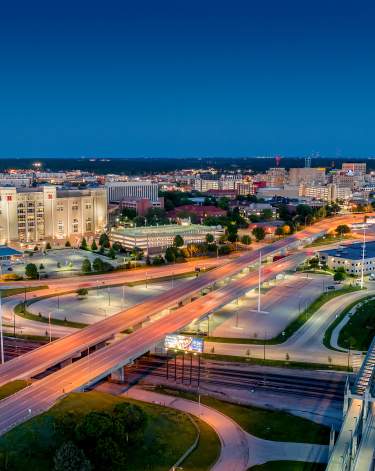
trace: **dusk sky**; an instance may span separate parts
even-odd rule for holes
[[[0,14],[0,157],[153,156],[157,157],[202,156],[303,155],[313,152],[331,156],[375,156],[375,2],[333,0],[295,1],[182,0],[166,1],[36,1],[2,2]]]

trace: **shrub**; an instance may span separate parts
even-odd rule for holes
[[[37,267],[34,263],[30,263],[26,265],[25,269],[25,273],[28,278],[33,279],[37,279],[38,277],[38,271]]]

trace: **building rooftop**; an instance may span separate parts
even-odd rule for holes
[[[121,233],[125,236],[134,237],[150,236],[158,234],[161,235],[174,235],[187,233],[207,231],[207,232],[214,231],[220,229],[220,227],[212,226],[207,226],[195,224],[184,225],[174,224],[169,225],[151,226],[138,227],[134,228],[113,228],[111,232],[117,233]]]
[[[19,251],[5,245],[0,245],[0,257],[13,256],[21,256],[22,254],[23,253]]]
[[[328,256],[333,257],[343,258],[351,260],[362,260],[362,255],[363,243],[353,243],[355,244],[346,245],[335,249],[323,250],[319,253],[323,253]],[[371,242],[367,242],[365,248],[365,258],[375,258],[375,241]]]

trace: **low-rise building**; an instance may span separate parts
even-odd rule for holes
[[[192,217],[194,222],[195,217],[197,221],[202,222],[206,218],[212,216],[217,217],[222,216],[226,216],[227,211],[222,209],[215,206],[199,205],[182,205],[171,210],[167,212],[167,217],[174,219]]]
[[[170,224],[171,225],[138,227],[134,228],[121,228],[123,227],[112,228],[109,235],[111,242],[119,242],[123,247],[131,250],[136,247],[142,249],[147,253],[151,254],[164,252],[168,247],[172,246],[176,235],[180,235],[184,239],[184,244],[197,243],[201,243],[205,242],[207,234],[212,234],[217,241],[224,232],[224,229],[219,226],[209,226],[190,224],[186,225]]]
[[[365,275],[375,273],[375,242],[367,242],[365,246],[363,255],[363,243],[356,243],[340,247],[336,249],[329,249],[318,252],[320,263],[327,265],[330,269],[335,270],[342,267],[348,274],[357,275],[361,275],[362,271],[362,263],[363,265],[363,271]]]

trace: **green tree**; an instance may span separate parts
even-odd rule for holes
[[[242,243],[246,245],[250,245],[251,243],[251,237],[247,234],[246,234],[242,236],[241,241]]]
[[[112,245],[112,248],[117,252],[119,252],[123,250],[123,248],[120,242],[115,241]]]
[[[124,402],[125,403],[120,403],[115,406],[113,413],[115,421],[115,427],[118,431],[120,428],[120,436],[117,437],[120,442],[129,441],[129,436],[133,441],[137,441],[137,437],[144,429],[146,425],[147,421],[146,415],[142,409],[137,405]],[[116,428],[116,423],[122,426],[122,431],[120,427]]]
[[[86,457],[83,451],[75,445],[71,440],[67,442],[62,444],[57,450],[54,457],[54,471],[91,471],[92,467],[89,461]]]
[[[178,253],[176,247],[168,247],[165,252],[165,259],[170,263],[175,261]]]
[[[349,234],[351,231],[349,226],[345,224],[341,224],[336,227],[335,232],[341,236],[343,236],[345,234]]]
[[[345,280],[346,276],[346,273],[343,271],[335,271],[334,275],[333,277],[334,281],[338,281],[339,282]]]
[[[135,218],[137,214],[136,215],[136,210],[135,210],[131,208],[125,208],[122,210],[121,217],[125,219],[129,219],[131,220]]]
[[[92,264],[92,269],[93,267],[94,271],[101,272],[103,271],[103,262],[101,258],[97,257],[98,258],[95,258]]]
[[[50,242],[47,242],[45,248],[46,250],[50,250],[52,248]]]
[[[98,249],[95,239],[93,239],[91,246],[91,250],[94,251],[98,250]]]
[[[271,209],[267,208],[261,211],[261,218],[265,220],[269,220],[273,218],[273,213]]]
[[[81,297],[88,295],[88,289],[86,288],[79,288],[76,290],[76,294],[79,296],[83,296]]]
[[[38,271],[37,266],[33,263],[28,263],[25,268],[25,273],[28,278],[33,279],[37,279],[38,277]]]
[[[309,263],[310,267],[313,269],[318,268],[319,264],[319,260],[318,257],[314,257],[310,259],[308,263]]]
[[[88,245],[86,240],[84,236],[81,241],[80,248],[80,249],[85,250],[89,249],[88,248]]]
[[[106,233],[102,233],[100,236],[99,241],[99,245],[105,248],[108,248],[110,244],[108,235]]]
[[[210,244],[214,242],[214,237],[211,233],[207,233],[205,238],[207,243]]]
[[[218,201],[218,207],[224,210],[228,210],[229,208],[229,199],[226,197],[220,197]]]
[[[45,267],[44,266],[42,262],[39,266],[39,270],[44,270]]]
[[[83,273],[87,273],[91,272],[92,269],[90,260],[86,258],[86,259],[83,260],[81,270]]]
[[[183,246],[184,245],[184,241],[181,235],[177,234],[174,238],[174,239],[173,243],[174,247],[178,248]]]
[[[133,223],[137,226],[135,227],[140,227],[145,226],[146,220],[146,218],[142,216],[136,216],[133,221]]]
[[[115,259],[116,257],[116,253],[113,247],[111,247],[108,252],[108,257],[112,258],[110,259]]]
[[[264,239],[266,235],[266,233],[263,227],[255,227],[252,231],[252,233],[258,242]]]
[[[147,213],[146,216],[147,224],[150,225],[154,226],[158,224],[161,225],[170,223],[169,222],[169,220],[166,215],[166,211],[162,208],[150,208]]]
[[[283,227],[280,226],[276,228],[275,233],[276,236],[283,236],[284,234]]]

